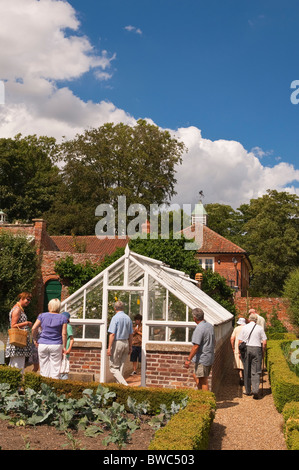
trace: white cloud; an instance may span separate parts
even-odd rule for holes
[[[142,31],[141,29],[131,25],[127,25],[129,26],[125,26],[124,29],[129,32],[133,32],[137,34],[142,35]]]
[[[183,159],[183,164],[178,167],[177,178],[177,193],[172,202],[181,204],[195,204],[199,199],[199,191],[202,190],[204,194],[204,203],[219,203],[228,204],[235,208],[239,207],[243,203],[249,202],[250,199],[262,196],[269,189],[285,190],[299,194],[299,190],[293,185],[294,181],[299,182],[299,171],[289,164],[281,162],[273,167],[264,167],[254,153],[246,150],[240,142],[221,140],[213,141],[203,138],[200,130],[196,127],[180,128],[176,132],[170,131],[174,136],[185,143],[188,150]]]
[[[99,103],[85,102],[73,94],[68,87],[59,88],[59,81],[75,80],[91,70],[98,80],[108,80],[113,75],[110,71],[111,62],[116,58],[114,53],[110,58],[106,50],[97,55],[88,38],[79,34],[79,22],[76,17],[76,12],[68,2],[59,0],[1,0],[0,31],[0,79],[5,81],[5,105],[0,107],[0,136],[12,137],[18,133],[26,134],[51,135],[60,140],[62,136],[70,137],[88,127],[95,127],[111,121],[122,121],[130,123],[135,121],[124,111],[116,108],[113,104],[103,101]]]

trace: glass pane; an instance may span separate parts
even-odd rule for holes
[[[138,292],[130,292],[129,295],[129,306],[128,313],[131,319],[133,320],[135,315],[137,314],[141,314],[142,316],[142,294]]]
[[[135,286],[139,286],[143,287],[144,282],[144,271],[138,266],[134,263],[135,262],[130,261],[129,266],[129,277],[128,281],[129,285]]]
[[[99,339],[100,335],[100,325],[86,325],[85,328],[85,339]]]
[[[186,305],[179,299],[171,293],[169,291],[168,304],[168,320],[171,321],[186,321]]]
[[[194,322],[192,314],[192,309],[190,308],[188,308],[188,321],[190,322]]]
[[[149,320],[166,320],[166,289],[159,284],[149,276],[149,303],[148,316]]]
[[[185,342],[186,340],[186,328],[182,327],[175,327],[173,328],[169,328],[168,333],[168,341],[176,341]]]
[[[109,326],[111,319],[114,315],[115,314],[114,305],[116,301],[122,301],[124,304],[124,309],[125,313],[129,314],[129,308],[130,304],[129,299],[129,292],[123,291],[108,291],[108,326]]]
[[[149,340],[152,341],[165,341],[166,337],[166,327],[158,327],[154,326],[149,328]]]
[[[124,282],[124,262],[121,262],[115,266],[109,273],[108,277],[108,281],[109,285],[123,286]]]
[[[206,259],[205,262],[205,269],[208,270],[213,270],[213,259]]]
[[[75,298],[67,303],[67,310],[73,318],[83,318],[83,309],[84,297],[84,293],[82,292]]]
[[[86,292],[86,296],[85,317],[87,319],[102,319],[102,305],[103,285],[102,278],[97,282],[88,288]]]
[[[83,325],[72,325],[73,332],[74,338],[81,338],[82,340],[83,336]]]
[[[190,328],[189,326],[189,331],[188,338],[189,342],[192,342],[192,337],[194,330],[196,326],[196,324],[194,328]]]

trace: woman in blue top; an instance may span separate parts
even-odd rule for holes
[[[57,379],[59,378],[61,362],[66,350],[67,332],[67,319],[64,315],[60,314],[60,303],[59,299],[52,299],[48,305],[49,312],[45,312],[39,315],[32,329],[32,333],[34,344],[38,349],[38,353],[40,368],[40,374],[45,377]],[[37,343],[38,328],[41,328],[41,332]]]

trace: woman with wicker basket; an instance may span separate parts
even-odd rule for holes
[[[9,336],[7,342],[5,354],[6,358],[10,358],[9,365],[11,367],[15,367],[21,370],[23,374],[25,366],[25,359],[31,355],[31,343],[29,331],[32,326],[32,322],[28,321],[24,310],[29,304],[31,302],[32,296],[29,292],[23,292],[18,295],[18,301],[9,312],[9,319],[10,329],[16,329],[25,330],[28,332],[27,336],[26,345],[22,347],[11,344]]]

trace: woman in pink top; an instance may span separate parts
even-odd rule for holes
[[[60,303],[59,299],[52,299],[48,305],[49,312],[45,312],[39,315],[32,329],[32,333],[34,344],[38,349],[38,353],[40,368],[40,374],[45,377],[59,379],[61,362],[66,350],[67,332],[67,319],[64,315],[60,314]],[[42,330],[37,343],[37,336],[39,327]]]

